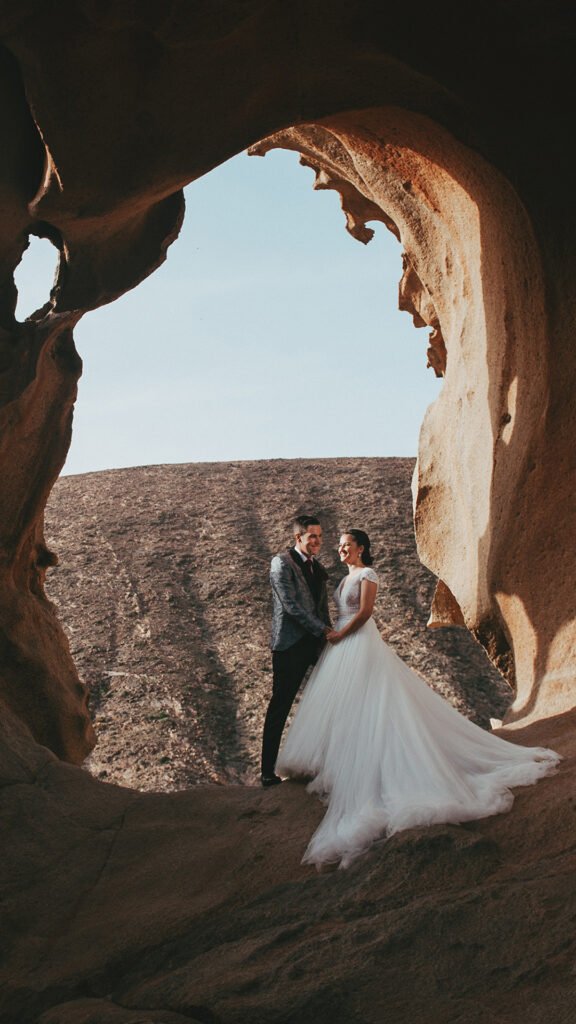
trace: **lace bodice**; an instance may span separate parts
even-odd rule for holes
[[[360,610],[361,583],[363,579],[378,583],[378,576],[372,568],[366,567],[359,572],[350,574],[342,580],[334,595],[339,625],[353,617]]]

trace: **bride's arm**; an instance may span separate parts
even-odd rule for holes
[[[377,590],[377,583],[366,579],[362,579],[361,584],[360,606],[359,610],[351,620],[340,630],[332,630],[326,634],[327,640],[332,643],[337,643],[345,637],[359,629],[371,616],[373,611]]]

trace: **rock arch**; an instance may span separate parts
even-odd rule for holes
[[[8,145],[2,185],[6,209],[1,252],[2,449],[2,577],[0,589],[3,700],[26,722],[35,738],[68,760],[80,761],[94,741],[84,700],[62,633],[41,586],[51,556],[42,534],[43,507],[68,450],[79,363],[71,333],[81,315],[133,287],[163,261],[183,219],[182,186],[247,145],[282,145],[301,150],[319,173],[318,184],[339,188],[352,232],[364,239],[368,218],[395,225],[408,254],[400,301],[432,329],[430,358],[447,381],[423,426],[415,494],[416,529],[422,558],[442,581],[436,605],[471,628],[511,679],[515,661],[518,697],[512,718],[549,715],[574,706],[575,615],[570,560],[574,520],[573,387],[571,201],[566,190],[573,164],[560,139],[570,91],[567,23],[562,14],[530,9],[519,28],[512,11],[497,4],[472,17],[463,60],[462,24],[448,4],[421,9],[417,34],[402,10],[383,10],[382,3],[297,5],[261,2],[146,5],[68,0],[53,10],[35,0],[0,14],[4,135]],[[30,233],[49,237],[60,250],[60,267],[50,303],[23,325],[15,322],[13,273]]]

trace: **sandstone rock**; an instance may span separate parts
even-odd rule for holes
[[[566,756],[561,773],[517,794],[512,812],[467,825],[412,830],[378,845],[348,870],[320,873],[299,863],[308,838],[323,813],[322,805],[299,784],[287,783],[273,791],[253,787],[201,785],[177,794],[140,794],[98,781],[32,744],[14,718],[2,720],[1,748],[12,752],[11,784],[0,789],[0,933],[3,939],[0,972],[0,1019],[3,1024],[129,1024],[186,1020],[241,1024],[320,1021],[324,1024],[408,1019],[417,1024],[481,1024],[502,1017],[514,1024],[569,1020],[574,1001],[573,926],[576,904],[570,880],[574,871],[574,720],[567,715],[517,735],[523,743],[552,745]]]
[[[151,1011],[141,1010],[131,1010],[120,1006],[106,999],[88,999],[74,1000],[53,1008],[42,1014],[38,1020],[38,1024],[191,1024],[204,1024],[206,1018],[194,1017],[187,1013],[185,1016],[166,1010],[156,1009]]]

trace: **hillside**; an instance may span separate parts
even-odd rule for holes
[[[501,718],[509,698],[508,689],[471,636],[461,629],[432,631],[425,629],[435,580],[417,559],[412,526],[410,487],[413,459],[340,459],[316,461],[278,461],[144,467],[61,478],[53,491],[46,516],[46,539],[61,561],[48,577],[48,594],[59,608],[81,676],[90,685],[99,743],[87,766],[100,778],[144,790],[179,790],[199,781],[254,783],[257,775],[261,729],[271,681],[268,641],[270,610],[268,568],[271,555],[288,545],[290,516],[301,509],[319,513],[324,527],[323,561],[335,587],[342,573],[335,549],[340,530],[360,525],[370,533],[381,583],[376,616],[383,637],[417,670],[459,709],[487,727],[490,717]]]

